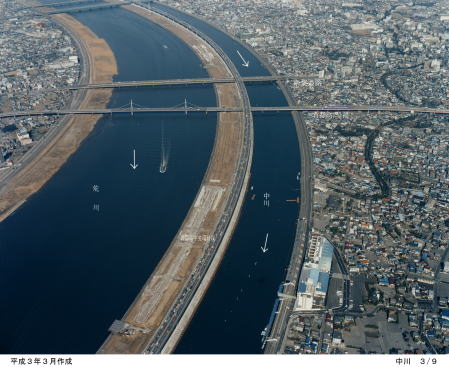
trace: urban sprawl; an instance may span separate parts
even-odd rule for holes
[[[72,40],[64,31],[47,17],[40,16],[34,9],[24,9],[24,3],[13,1],[1,0],[0,7],[2,30],[0,37],[0,111],[18,111],[56,109],[61,109],[69,102],[71,95],[70,91],[62,89],[77,83],[80,71],[78,53]],[[49,116],[42,116],[17,119],[0,119],[0,176],[19,165],[24,154],[40,141],[50,129],[58,124],[60,118]]]
[[[297,298],[281,353],[449,353],[449,265],[447,261],[449,234],[449,118],[433,115],[378,113],[346,113],[313,112],[304,114],[312,143],[314,170],[313,234],[299,281]],[[258,54],[263,55],[279,74],[298,76],[287,83],[298,105],[400,105],[447,108],[449,104],[449,3],[436,0],[401,1],[269,0],[223,1],[219,0],[166,0],[162,2],[206,19],[253,47]],[[326,258],[328,241],[333,245],[336,255],[343,260],[346,274],[342,274],[337,261],[333,261],[329,277],[317,255]],[[345,312],[340,307],[345,297],[343,283],[350,280],[349,303]],[[314,79],[300,79],[305,76],[318,76]],[[319,254],[313,242],[318,242]],[[323,302],[323,290],[328,294]]]
[[[442,115],[381,112],[303,112],[312,144],[314,172],[313,231],[297,286],[297,297],[280,353],[449,353],[449,118]],[[449,3],[444,0],[234,0],[163,0],[162,2],[208,20],[254,48],[257,53],[264,56],[278,74],[292,76],[286,83],[298,105],[403,105],[420,107],[449,108]],[[70,92],[57,89],[77,84],[80,71],[77,51],[70,37],[48,19],[30,10],[18,10],[24,4],[3,0],[0,4],[3,28],[0,38],[0,110],[13,111],[62,108],[70,102]],[[27,151],[58,123],[56,116],[0,120],[0,172],[13,169]],[[349,283],[349,293],[345,292],[344,282]]]

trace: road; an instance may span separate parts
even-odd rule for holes
[[[88,3],[98,2],[100,0],[75,0],[60,3],[62,2],[57,3],[53,3],[37,5],[28,6],[20,8],[17,10],[35,9],[45,7],[56,7],[63,6],[78,5]]]
[[[439,308],[438,304],[438,300],[440,295],[440,281],[441,263],[443,263],[448,260],[449,252],[449,247],[448,245],[443,253],[435,271],[434,295],[433,304],[433,311],[437,313]]]
[[[91,109],[81,110],[77,109],[57,110],[43,110],[15,111],[0,113],[0,119],[17,117],[30,116],[74,115],[99,114],[110,114],[125,113],[129,114],[140,113],[155,113],[178,112],[188,113],[189,112],[245,112],[242,108],[219,107],[213,106],[200,106],[196,107],[169,107],[135,108],[129,107],[125,108],[105,109]],[[342,112],[346,111],[353,112],[385,112],[416,113],[449,114],[449,109],[425,108],[421,108],[402,106],[301,106],[289,105],[291,106],[250,107],[249,112],[287,112],[291,111],[306,112],[318,112],[322,111],[333,112]]]
[[[218,224],[211,237],[213,239],[204,253],[196,268],[192,272],[188,280],[181,293],[172,305],[163,322],[156,331],[151,339],[145,348],[145,353],[152,353],[150,354],[172,351],[164,348],[183,317],[184,313],[189,306],[210,267],[219,249],[223,238],[226,233],[231,219],[239,201],[244,193],[245,186],[244,183],[248,176],[252,158],[253,136],[253,122],[249,98],[243,81],[238,71],[235,66],[221,48],[212,40],[207,36],[189,24],[166,13],[157,9],[151,9],[153,11],[181,25],[201,38],[211,46],[218,54],[229,69],[234,78],[240,94],[242,106],[240,110],[244,114],[243,123],[242,149],[240,155],[236,172],[234,173],[230,196],[226,204]]]
[[[294,244],[286,277],[285,284],[290,284],[284,287],[284,293],[294,297],[296,294],[296,290],[312,228],[312,211],[314,183],[313,178],[313,158],[312,149],[309,136],[305,122],[301,113],[292,109],[292,116],[295,124],[298,140],[300,152],[300,205]],[[288,324],[294,305],[295,299],[287,298],[280,305],[274,322],[265,344],[264,353],[269,354],[274,354],[282,351]],[[289,107],[294,105],[293,95],[285,84],[279,81],[278,84],[288,103]],[[267,68],[271,74],[276,74],[270,65],[253,51],[253,53]]]
[[[81,12],[98,10],[111,8],[118,7],[125,5],[131,4],[131,2],[125,2],[109,3],[92,5],[67,8],[50,11],[45,13],[46,14],[74,13]]]
[[[340,306],[333,309],[334,312],[341,312],[346,311],[349,305],[350,289],[350,280],[346,278],[344,280],[343,301],[341,305]],[[342,274],[346,276],[348,276],[348,271],[343,259],[343,258],[339,250],[332,244],[334,248],[334,256],[336,260],[341,273]]]
[[[118,82],[95,84],[80,85],[70,86],[64,89],[74,90],[79,89],[89,89],[112,88],[134,87],[157,86],[184,85],[195,85],[199,84],[202,85],[220,83],[235,83],[235,78],[191,78],[189,79],[178,79],[156,80],[129,81],[123,82]],[[247,82],[266,82],[279,80],[296,79],[303,79],[309,77],[289,76],[257,76],[253,77],[242,77],[242,81]]]
[[[299,142],[301,162],[301,174],[300,183],[301,201],[298,221],[294,245],[285,281],[293,285],[284,288],[284,293],[295,296],[298,282],[312,227],[313,180],[313,159],[311,146],[305,123],[301,115],[297,112],[292,112],[297,131]],[[286,298],[280,305],[278,312],[269,335],[267,339],[264,352],[267,354],[274,354],[282,352],[289,319],[294,306],[295,299]],[[291,98],[288,98],[290,104]]]

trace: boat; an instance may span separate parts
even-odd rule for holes
[[[161,129],[161,157],[159,173],[165,173],[167,169],[170,152],[170,146],[169,142],[167,143],[166,144],[164,133],[164,126],[162,122]]]
[[[275,316],[278,311],[280,300],[281,299],[277,298],[274,303],[274,305],[267,325],[261,333],[262,339],[261,341],[262,343],[261,349],[264,349],[267,340],[271,331],[275,317]]]
[[[165,173],[167,168],[167,162],[165,162],[161,161],[160,168],[159,172],[161,173]]]

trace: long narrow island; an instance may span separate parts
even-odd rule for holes
[[[237,222],[248,185],[252,156],[253,134],[252,117],[249,107],[249,100],[243,83],[235,67],[219,47],[198,31],[166,15],[159,14],[132,3],[124,7],[151,20],[176,35],[190,46],[202,61],[211,77],[216,78],[233,77],[236,83],[215,85],[218,106],[242,108],[243,112],[227,112],[219,114],[217,131],[212,155],[200,188],[184,222],[158,265],[122,319],[114,322],[110,328],[111,334],[100,348],[99,353],[169,353],[173,351],[182,334],[185,330],[213,277],[226,250]]]

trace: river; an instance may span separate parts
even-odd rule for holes
[[[298,213],[298,207],[296,203],[285,201],[295,199],[299,194],[299,182],[296,177],[300,169],[298,140],[292,117],[288,112],[287,113],[254,114],[254,124],[255,142],[250,185],[254,188],[247,195],[239,223],[221,266],[198,311],[177,348],[175,353],[261,353],[261,332],[268,322],[280,283],[284,280],[292,249]],[[200,20],[162,5],[157,5],[164,10],[176,15],[208,35],[224,50],[234,63],[242,76],[270,75],[267,69],[249,52],[229,36]],[[277,106],[286,105],[285,97],[275,84],[246,85],[252,106]],[[243,67],[238,50],[250,64],[249,68]],[[270,207],[264,206],[265,192],[270,195]],[[268,232],[267,252],[263,253],[261,249],[264,243]]]
[[[104,117],[77,151],[51,180],[13,215],[0,224],[0,288],[2,292],[0,308],[3,331],[0,337],[0,353],[94,353],[103,341],[113,320],[122,316],[170,243],[194,199],[207,165],[215,134],[216,116],[162,114]],[[260,333],[267,321],[290,255],[298,209],[297,204],[285,201],[298,195],[296,178],[299,168],[298,143],[292,119],[288,114],[255,115],[255,150],[251,182],[253,189],[247,196],[240,221],[228,251],[202,305],[177,349],[178,353],[257,353],[260,349]],[[76,18],[106,40],[116,56],[119,72],[115,81],[203,77],[207,75],[194,53],[179,39],[148,21],[123,9],[115,9],[75,14]],[[215,96],[212,87],[116,89],[108,106],[117,107],[132,102],[146,106],[174,106],[185,99],[196,105],[215,105]],[[273,84],[249,85],[248,90],[253,105],[273,105],[286,104],[281,92]],[[214,30],[206,29],[208,35],[224,48],[234,62],[238,63],[235,41]],[[163,174],[159,173],[163,124],[164,139],[169,139],[171,148],[167,171]],[[268,73],[252,56],[244,54],[250,61],[250,68],[239,68],[243,75],[264,75]],[[130,168],[134,148],[139,166],[135,171]],[[264,192],[270,193],[270,207],[262,205]],[[260,248],[267,234],[269,251],[263,254]]]

